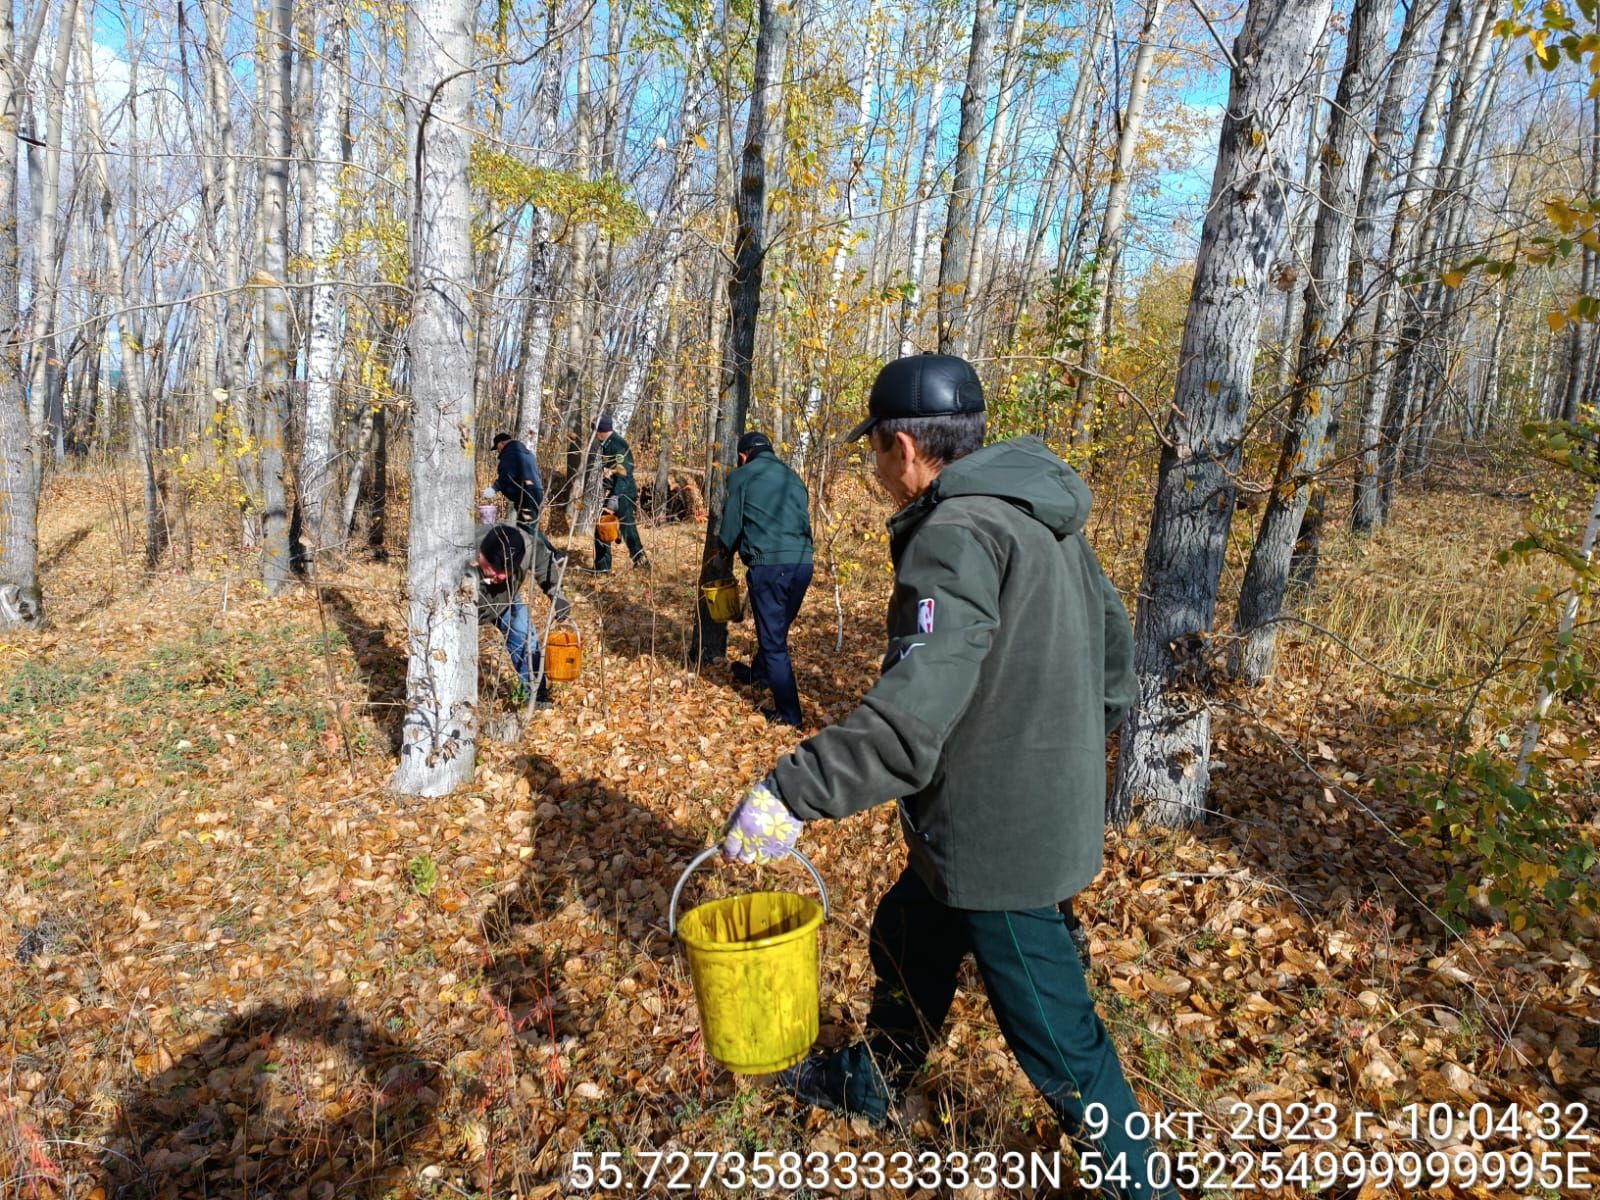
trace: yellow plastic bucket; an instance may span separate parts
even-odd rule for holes
[[[737,581],[731,578],[726,580],[710,582],[703,585],[701,590],[712,620],[719,623],[737,622],[743,617],[742,597]]]
[[[752,1076],[782,1071],[805,1058],[819,1031],[818,930],[828,914],[827,892],[817,868],[800,852],[791,850],[816,881],[822,900],[784,892],[757,892],[706,902],[677,919],[678,900],[691,872],[721,850],[715,846],[702,852],[688,865],[672,893],[668,928],[682,939],[687,952],[706,1051],[731,1071]]]

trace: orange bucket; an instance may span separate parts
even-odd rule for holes
[[[581,639],[575,630],[556,630],[549,635],[546,651],[546,675],[549,680],[568,683],[578,678],[581,670]]]
[[[615,513],[607,511],[600,515],[597,522],[596,531],[598,538],[602,541],[608,543],[617,543],[620,539],[620,521]]]

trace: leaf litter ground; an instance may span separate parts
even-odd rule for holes
[[[937,1052],[899,1119],[882,1133],[800,1108],[762,1081],[732,1077],[705,1057],[687,968],[665,931],[668,893],[688,858],[711,842],[736,796],[793,742],[757,715],[761,697],[716,666],[698,675],[680,668],[699,533],[687,525],[646,530],[655,570],[569,577],[586,646],[584,672],[510,744],[484,740],[475,788],[444,800],[400,801],[385,790],[403,693],[401,578],[394,564],[356,564],[276,602],[260,598],[244,559],[200,544],[193,570],[140,578],[122,558],[114,497],[77,478],[56,483],[42,526],[50,632],[0,642],[0,1080],[0,1194],[48,1197],[552,1196],[569,1194],[573,1151],[1054,1150],[1060,1143],[1046,1110],[1007,1052],[971,973]],[[1438,741],[1384,689],[1309,635],[1286,645],[1283,678],[1264,689],[1222,695],[1212,819],[1195,831],[1112,834],[1105,873],[1077,904],[1094,938],[1094,992],[1148,1111],[1200,1112],[1194,1146],[1231,1152],[1229,1104],[1329,1104],[1340,1115],[1336,1150],[1405,1146],[1405,1105],[1600,1104],[1595,973],[1581,941],[1592,929],[1516,934],[1491,919],[1453,935],[1427,909],[1441,871],[1390,833],[1416,822],[1381,783]],[[795,657],[809,721],[846,714],[876,671],[885,583],[879,507],[856,503],[794,631]],[[823,1043],[849,1039],[869,998],[866,934],[873,905],[902,863],[888,807],[840,824],[809,827],[804,842],[829,884],[835,916],[822,933]],[[1330,560],[1327,571],[1408,569],[1408,540],[1434,536],[1440,513],[1418,511],[1368,553]],[[510,669],[493,634],[483,640],[485,705],[504,713]],[[720,867],[690,885],[700,898],[754,886],[757,874]],[[1464,1128],[1416,1149],[1480,1156],[1488,1144]],[[1135,577],[1127,555],[1105,549],[1120,584]],[[734,626],[732,653],[748,658],[750,629]],[[1391,1195],[1354,1182],[1325,1194]],[[1512,1195],[1480,1184],[1437,1194]],[[986,1194],[913,1188],[889,1195]],[[1410,577],[1418,593],[1451,582]]]

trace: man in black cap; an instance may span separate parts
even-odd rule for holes
[[[534,456],[523,442],[504,432],[494,435],[492,446],[498,457],[498,470],[493,489],[504,495],[512,506],[517,527],[529,537],[534,552],[533,577],[552,602],[555,619],[562,622],[570,616],[571,606],[562,589],[564,559],[538,527],[544,494],[544,489]]]
[[[1078,475],[1034,436],[985,446],[982,385],[968,362],[952,356],[925,355],[899,359],[882,369],[871,391],[868,416],[849,436],[870,435],[877,475],[899,508],[888,523],[895,574],[882,675],[853,713],[803,742],[748,792],[730,819],[723,854],[752,863],[787,853],[806,820],[841,818],[897,797],[909,865],[879,902],[869,937],[876,982],[864,1042],[808,1058],[782,1076],[802,1101],[882,1123],[941,1035],[965,956],[974,955],[999,1028],[1022,1066],[1080,1147],[1084,1182],[1123,1197],[1150,1198],[1138,1105],[1088,991],[1078,954],[1057,902],[1082,890],[1103,867],[1106,738],[1135,698],[1131,624],[1083,533],[1091,496]]]
[[[776,457],[767,434],[752,430],[742,436],[736,446],[740,466],[728,476],[727,495],[717,533],[726,556],[737,552],[747,567],[746,581],[759,645],[752,664],[732,666],[736,680],[770,686],[775,702],[772,710],[764,710],[769,720],[798,728],[803,720],[788,645],[788,634],[814,574],[808,491],[799,476]]]
[[[597,451],[605,481],[606,509],[615,513],[620,525],[620,534],[627,547],[633,564],[640,567],[649,566],[649,561],[637,529],[637,493],[632,452],[627,442],[615,429],[612,417],[607,413],[596,421],[594,436],[600,443]],[[594,541],[594,571],[609,572],[611,568],[611,545],[599,537],[597,531]]]
[[[535,545],[532,535],[510,523],[497,523],[486,530],[478,540],[476,559],[469,566],[469,573],[476,576],[478,621],[480,626],[493,624],[503,633],[514,668],[525,692],[534,688],[537,678],[536,708],[550,708],[553,704],[548,682],[541,671],[541,653],[536,633],[531,626],[528,610],[520,597],[523,581],[534,566]]]

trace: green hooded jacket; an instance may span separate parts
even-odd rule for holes
[[[1124,608],[1082,532],[1092,498],[1076,472],[1033,436],[992,445],[947,466],[931,486],[888,522],[896,580],[887,615],[888,645],[880,678],[851,715],[804,742],[777,764],[768,781],[800,819],[839,818],[897,797],[911,866],[940,901],[955,907],[991,911],[1049,906],[1084,889],[1103,866],[1106,739],[1135,699],[1131,630]]]
[[[763,449],[729,475],[725,502],[718,530],[719,541],[730,553],[736,549],[747,566],[812,563],[814,550],[809,515],[809,496],[803,480],[769,450]]]
[[[634,474],[634,461],[630,446],[620,434],[612,431],[602,442],[598,451],[601,469],[605,474],[605,494],[609,496],[614,494],[636,496],[636,486]]]

